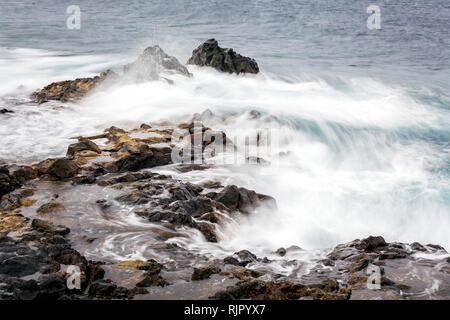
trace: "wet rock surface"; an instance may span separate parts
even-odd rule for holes
[[[416,243],[411,245],[400,243],[388,243],[381,237],[371,237],[337,246],[327,254],[325,259],[317,260],[308,273],[302,274],[278,275],[248,268],[236,269],[231,273],[240,280],[235,284],[215,293],[211,298],[216,299],[268,299],[280,300],[301,299],[339,300],[344,299],[422,299],[429,296],[432,278],[441,284],[433,294],[437,297],[444,298],[447,294],[450,283],[448,278],[449,266],[445,258],[435,259],[431,257],[437,255],[448,256],[443,248],[432,245],[420,246]],[[224,259],[225,265],[241,266],[245,265],[254,266],[273,262],[258,258],[251,253],[244,251]],[[284,254],[289,256],[289,250],[283,249]],[[293,266],[297,263],[292,261]]]
[[[132,298],[135,294],[146,293],[141,290],[130,290],[117,286],[109,280],[103,280],[104,272],[99,263],[88,260],[71,247],[70,242],[64,237],[71,231],[66,227],[53,225],[49,222],[34,218],[29,228],[24,223],[18,224],[9,229],[0,228],[0,299],[41,300],[76,299],[84,299],[86,296],[105,299],[115,299]],[[66,266],[77,266],[80,271],[80,287],[71,288],[67,285],[71,274],[67,272]],[[104,282],[115,289],[105,288]],[[16,233],[13,239],[7,233]]]
[[[220,268],[216,266],[217,267],[210,267],[198,268],[194,268],[193,275],[192,273],[191,280],[194,281],[203,280],[208,278],[213,274],[217,274],[221,272],[221,270]]]
[[[199,230],[208,241],[217,242],[216,226],[226,217],[241,213],[248,213],[248,211],[240,211],[239,196],[228,202],[229,207],[213,199],[214,195],[207,192],[200,186],[174,179],[170,176],[149,172],[127,173],[108,180],[99,180],[97,184],[126,190],[128,191],[114,200],[122,203],[134,206],[136,214],[154,223],[168,224],[173,228],[185,226]],[[258,197],[252,204],[255,208],[259,205],[265,205],[265,195],[262,202]],[[244,188],[240,188],[241,193],[253,192]],[[104,201],[99,203],[104,206]]]
[[[21,184],[22,181],[16,176],[12,173],[10,171],[8,167],[4,166],[0,166],[0,199],[1,199],[3,195],[7,194],[20,187],[22,183]]]
[[[64,102],[71,101],[76,101],[90,93],[102,83],[117,80],[118,75],[109,70],[101,73],[99,75],[91,78],[80,78],[73,80],[68,80],[52,83],[40,90],[33,93],[31,97],[38,103],[41,104],[53,100]]]
[[[191,58],[188,60],[187,64],[191,64],[201,66],[207,66],[212,67],[222,72],[234,73],[238,74],[243,73],[251,73],[255,74],[259,72],[259,68],[257,63],[254,59],[240,55],[232,49],[219,47],[217,39],[209,39],[193,51]]]

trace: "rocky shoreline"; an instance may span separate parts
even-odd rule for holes
[[[194,128],[198,118],[184,123],[162,121],[142,124],[133,130],[111,127],[95,136],[75,136],[64,157],[47,159],[32,165],[7,164],[0,166],[0,299],[204,299],[266,299],[281,300],[304,299],[336,300],[359,299],[403,299],[448,298],[450,294],[450,256],[441,246],[430,244],[386,242],[382,237],[370,236],[328,249],[307,263],[296,259],[297,254],[307,251],[298,247],[280,248],[270,257],[259,257],[245,249],[223,258],[202,255],[190,251],[172,240],[186,238],[191,232],[209,243],[221,243],[220,227],[232,219],[238,221],[241,216],[252,215],[260,207],[276,211],[276,199],[236,185],[225,185],[213,179],[199,183],[192,183],[158,171],[163,165],[181,173],[210,169],[212,165],[205,163],[173,163],[173,155],[177,147],[171,140],[178,129],[184,131],[183,138],[193,148],[188,157],[191,161],[199,148],[202,153],[212,143],[211,132],[230,143],[225,132],[212,130],[201,124],[199,132]],[[108,70],[96,77],[54,83],[31,95],[38,104],[54,100],[63,102],[76,101],[102,87],[120,81],[146,81],[163,80],[173,83],[171,76],[193,76],[176,58],[168,56],[160,47],[148,47],[135,62],[125,67],[122,76]],[[106,259],[92,259],[92,250],[114,230],[121,227],[120,223],[112,223],[103,229],[88,232],[90,215],[96,214],[106,221],[111,221],[126,208],[139,223],[135,228],[151,227],[153,258],[128,260]],[[234,73],[259,73],[255,60],[237,54],[231,49],[221,49],[213,38],[196,48],[187,63],[212,67],[220,71]],[[68,288],[72,277],[69,267],[79,268],[80,288]],[[291,271],[287,274],[278,272],[274,265],[280,265]],[[86,211],[83,216],[75,209],[74,201]],[[198,137],[202,142],[200,146],[194,144]],[[69,197],[82,194],[76,201]],[[157,256],[169,257],[162,261]],[[89,193],[92,197],[81,200]]]
[[[199,185],[181,181],[169,176],[153,172],[148,169],[169,163],[170,145],[161,146],[165,133],[176,127],[189,127],[189,124],[164,124],[160,126],[143,124],[139,129],[128,131],[118,128],[110,128],[97,137],[79,137],[77,142],[68,146],[67,157],[47,160],[31,166],[5,166],[0,169],[0,191],[2,195],[0,206],[0,276],[1,299],[128,299],[140,295],[151,298],[150,288],[166,288],[179,281],[186,287],[189,283],[204,282],[203,287],[214,289],[202,298],[220,299],[346,299],[376,296],[389,299],[420,298],[428,284],[426,279],[405,279],[402,269],[430,274],[448,288],[448,275],[450,271],[450,259],[444,248],[434,245],[387,243],[380,237],[370,237],[337,246],[305,274],[298,277],[281,275],[264,266],[273,263],[269,258],[256,256],[245,249],[221,260],[202,257],[182,267],[167,266],[155,260],[125,261],[113,264],[103,261],[90,261],[73,248],[67,237],[72,231],[67,227],[53,224],[47,217],[57,216],[67,210],[56,194],[37,203],[35,196],[40,190],[34,186],[43,181],[52,184],[64,184],[68,188],[74,188],[78,185],[97,185],[104,188],[124,191],[112,201],[99,198],[95,203],[106,216],[121,204],[132,205],[136,215],[164,228],[154,232],[163,250],[181,251],[184,258],[190,254],[176,245],[165,243],[168,239],[181,236],[180,227],[198,229],[207,241],[218,242],[216,226],[231,216],[252,214],[253,209],[262,204],[268,204],[275,209],[275,199],[234,185],[225,186],[213,181]],[[105,278],[105,268],[120,268],[125,275],[128,268],[135,270],[134,278],[126,280],[128,287]],[[79,266],[82,275],[81,290],[68,290],[65,284],[70,275],[63,271],[67,265]],[[379,266],[381,290],[368,290],[368,266]],[[302,249],[297,247],[281,248],[275,253],[282,258]],[[205,170],[204,166],[178,164],[177,171]],[[156,133],[161,133],[161,137],[152,136],[152,140],[133,138],[133,134]],[[108,139],[101,147],[94,143],[95,138]],[[20,212],[25,209],[36,213],[26,217]],[[296,261],[285,260],[286,264],[296,265]],[[217,287],[216,281],[222,283],[227,285]]]

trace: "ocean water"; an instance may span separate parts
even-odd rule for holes
[[[178,174],[178,178],[196,182],[212,178],[250,188],[276,197],[278,210],[261,209],[249,216],[222,226],[220,247],[231,250],[268,248],[295,245],[310,249],[323,248],[370,235],[382,235],[389,241],[437,243],[450,248],[450,5],[446,0],[425,1],[387,0],[356,1],[344,0],[273,1],[269,0],[197,1],[166,0],[154,1],[76,1],[81,9],[81,29],[69,30],[66,26],[66,9],[73,1],[0,1],[0,107],[14,110],[14,114],[0,115],[0,162],[31,163],[50,157],[64,155],[71,137],[83,134],[96,134],[111,125],[126,127],[160,119],[178,119],[209,109],[214,115],[205,120],[210,127],[225,130],[229,136],[241,138],[271,124],[282,137],[281,151],[287,154],[279,164],[265,169],[265,173],[246,167],[220,167],[206,171]],[[194,48],[213,36],[224,47],[233,47],[237,52],[257,59],[261,74],[240,76],[224,74],[206,68],[188,67],[195,74],[192,79],[176,78],[173,86],[163,82],[126,85],[96,94],[77,104],[50,103],[38,106],[27,102],[31,92],[53,81],[93,75],[108,68],[119,70],[122,65],[135,59],[147,45],[158,44],[169,54],[185,63]],[[371,4],[379,6],[381,11],[381,30],[368,30],[366,21],[369,16],[365,9]],[[206,248],[201,239],[194,238],[183,244],[194,249]]]

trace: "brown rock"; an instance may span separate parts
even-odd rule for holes
[[[72,177],[78,172],[79,168],[75,162],[69,159],[65,158],[60,158],[51,164],[48,170],[48,173],[53,176],[60,179],[63,179]]]
[[[49,222],[39,219],[33,219],[31,226],[32,228],[37,230],[41,232],[45,232],[53,234],[58,234],[63,236],[69,233],[70,233],[70,229],[64,226],[56,226]]]
[[[387,245],[383,237],[379,236],[373,237],[375,236],[370,236],[367,238],[362,240],[354,246],[359,250],[363,250],[367,252],[373,251],[375,249],[379,247],[383,247]]]
[[[145,273],[141,281],[136,284],[137,287],[144,287],[159,286],[163,287],[169,285],[169,283],[162,277],[158,274]]]
[[[89,93],[101,83],[108,79],[112,80],[117,78],[117,74],[109,70],[107,72],[103,72],[98,76],[91,78],[81,78],[73,80],[69,80],[52,83],[40,90],[32,94],[33,99],[40,104],[47,102],[51,100],[56,100],[64,102],[76,100],[85,96]]]
[[[118,266],[124,267],[137,269],[142,266],[145,265],[146,265],[146,263],[145,261],[137,260],[126,260],[128,261],[123,261],[118,264]]]
[[[210,267],[194,268],[193,275],[192,273],[191,279],[192,281],[196,281],[200,280],[207,279],[213,274],[217,274],[221,272],[221,270],[219,267],[215,266],[214,267]]]
[[[0,233],[8,233],[14,231],[16,231],[24,227],[26,223],[26,217],[25,219],[22,215],[8,214],[5,216],[0,216]]]
[[[93,142],[90,140],[84,138],[80,138],[82,139],[79,139],[79,142],[69,145],[68,149],[67,154],[68,157],[72,157],[77,153],[83,151],[91,151],[97,154],[101,154],[101,151],[97,145]]]

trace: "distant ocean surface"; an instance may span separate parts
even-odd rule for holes
[[[200,42],[209,37],[215,37],[225,46],[230,46],[255,58],[264,69],[273,71],[298,72],[314,69],[327,73],[334,71],[356,73],[369,76],[374,74],[389,77],[405,77],[418,79],[432,75],[449,75],[450,61],[450,3],[446,0],[364,0],[360,1],[344,0],[329,1],[325,0],[231,0],[227,1],[211,0],[90,1],[84,0],[73,1],[63,0],[18,1],[2,0],[0,15],[0,47],[19,47],[61,51],[72,54],[126,53],[156,42],[172,50],[182,58],[186,58],[192,49]],[[81,8],[81,30],[70,30],[66,28],[66,8],[74,3]],[[381,30],[369,30],[366,25],[368,5],[380,6],[381,14]]]
[[[239,121],[215,124],[231,134],[244,135],[243,128],[255,128],[262,123],[244,118],[247,111],[256,110],[279,119],[286,135],[287,149],[293,154],[290,165],[276,170],[276,176],[258,178],[231,171],[222,174],[227,183],[241,182],[245,186],[274,196],[279,204],[279,213],[247,221],[230,229],[229,245],[246,243],[248,248],[266,245],[274,248],[296,244],[308,248],[321,248],[373,234],[385,236],[387,240],[433,242],[450,247],[450,0],[333,0],[238,0],[78,1],[20,1],[0,0],[0,107],[15,111],[14,116],[0,116],[0,161],[26,163],[64,154],[71,136],[97,132],[109,124],[128,120],[144,122],[177,114],[201,112],[208,108],[214,112],[242,115]],[[234,77],[197,69],[193,80],[180,80],[169,96],[156,84],[124,88],[118,92],[102,95],[64,112],[44,106],[23,105],[30,92],[53,81],[93,75],[109,68],[120,71],[120,66],[135,59],[146,46],[157,44],[184,63],[199,44],[214,36],[222,47],[230,47],[258,62],[262,74],[255,77]],[[81,9],[81,30],[68,30],[66,7],[77,4]],[[369,30],[366,26],[368,5],[378,5],[381,11],[381,30]]]

